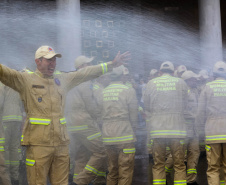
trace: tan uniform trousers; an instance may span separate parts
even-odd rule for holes
[[[199,144],[199,139],[196,137],[192,138],[187,138],[186,140],[187,158],[187,183],[192,183],[196,181],[197,177],[197,166],[200,153]]]
[[[135,151],[134,143],[129,143],[125,144],[111,145],[106,145],[107,152],[108,158],[108,168],[109,172],[107,176],[107,185],[131,185],[133,176],[134,168]],[[134,152],[125,152],[128,150],[134,151]]]
[[[77,184],[80,185],[86,185],[90,183],[92,181],[94,181],[93,184],[104,184],[106,181],[106,164],[107,158],[106,151],[103,145],[101,136],[93,139],[91,141],[86,138],[91,135],[88,135],[88,132],[80,131],[82,132],[78,133],[71,134],[72,137],[72,141],[76,147],[75,161],[75,165],[73,181]]]
[[[160,138],[156,139],[153,139],[153,156],[154,160],[153,171],[153,184],[164,185],[166,184],[165,162],[166,152],[166,146],[169,146],[171,150],[172,157],[174,162],[174,172],[175,170],[174,177],[174,184],[185,185],[186,185],[186,167],[184,163],[184,140],[182,139]]]
[[[11,185],[11,181],[9,177],[9,175],[7,169],[5,165],[4,152],[2,151],[0,151],[0,184],[5,185]]]
[[[207,174],[208,184],[211,185],[220,185],[224,184],[226,185],[226,164],[226,143],[220,143],[218,144],[210,144],[206,145],[206,149],[208,165]],[[224,181],[222,180],[220,180],[220,169],[223,169],[224,173]]]
[[[21,122],[16,122],[16,121],[14,122],[8,122],[4,123],[5,139],[5,155],[6,165],[8,169],[11,179],[15,180],[19,180],[19,163],[20,155],[18,151],[20,148],[20,141],[21,131],[20,133]]]
[[[69,165],[69,150],[67,145],[63,145],[61,146],[27,146],[26,155],[27,176],[28,182],[29,185],[46,185],[47,183],[47,178],[49,175],[49,179],[51,183],[51,185],[68,185]]]

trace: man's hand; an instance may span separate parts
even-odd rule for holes
[[[128,52],[128,51],[122,54],[120,54],[120,51],[119,51],[116,56],[112,62],[114,67],[117,67],[122,65],[126,65],[127,64],[123,62],[127,61],[131,59],[130,56],[130,52]]]

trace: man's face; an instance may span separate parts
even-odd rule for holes
[[[38,59],[36,60],[37,68],[43,75],[48,76],[52,76],[55,70],[56,64],[56,57],[55,57],[48,59],[44,58]]]

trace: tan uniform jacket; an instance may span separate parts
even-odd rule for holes
[[[185,107],[187,103],[188,93],[188,88],[184,81],[179,78],[173,77],[167,74],[163,74],[162,76],[149,81],[146,87],[144,98],[145,111],[147,112],[147,126],[150,133],[151,138],[186,138],[186,130],[184,117],[184,113]]]
[[[138,119],[137,117],[138,111],[138,106],[137,101],[136,94],[134,89],[125,85],[121,82],[113,82],[103,90],[103,107],[102,111],[103,125],[102,129],[103,135],[103,140],[104,144],[109,145],[128,143],[135,142],[136,138],[134,132],[135,131]]]
[[[101,75],[109,69],[111,69],[112,64],[110,61],[109,63],[85,68],[79,71],[67,73],[63,73],[54,77],[45,77],[37,70],[33,73],[24,73],[16,71],[2,65],[0,65],[0,80],[6,85],[10,87],[19,92],[22,99],[27,116],[25,124],[23,130],[23,134],[21,139],[22,145],[31,145],[54,146],[64,145],[69,143],[69,138],[67,133],[66,122],[64,115],[65,97],[67,92],[77,85],[81,83],[92,79],[97,77]]]
[[[202,91],[199,100],[198,113],[196,121],[197,121],[197,124],[204,124],[205,122],[205,132],[206,142],[207,144],[216,143],[226,143],[226,81],[225,79],[217,78],[215,81],[207,83],[205,88]]]
[[[22,102],[19,93],[9,87],[5,86],[5,93],[4,104],[3,113],[3,117],[2,119],[4,123],[7,122],[17,121],[22,122]]]
[[[198,90],[193,88],[189,88],[188,93],[188,101],[186,106],[184,115],[186,122],[187,131],[187,135],[188,137],[192,137],[196,135],[194,134],[197,134],[197,128],[195,124],[195,119],[197,114],[198,106]]]
[[[92,80],[87,82],[83,83],[76,87],[71,91],[69,93],[67,98],[68,108],[67,117],[69,118],[68,123],[68,128],[69,132],[74,133],[79,132],[83,130],[92,129],[96,130],[97,129],[96,125],[97,115],[97,106],[96,102],[94,98],[93,88],[93,84]]]

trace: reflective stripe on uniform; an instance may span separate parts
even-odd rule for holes
[[[11,120],[15,120],[22,121],[22,116],[12,115],[8,115],[10,116],[3,116],[2,120],[4,121]]]
[[[214,135],[212,136],[206,136],[206,141],[210,141],[219,140],[226,140],[226,135]]]
[[[18,153],[21,153],[21,149],[18,149]]]
[[[26,165],[30,166],[34,166],[35,162],[35,160],[26,159]]]
[[[85,169],[99,176],[106,176],[106,172],[103,172],[99,171],[96,169],[88,165],[86,165]]]
[[[10,161],[9,160],[5,160],[5,165],[10,165]]]
[[[88,129],[88,125],[83,125],[81,126],[70,126],[68,127],[68,131],[76,131]]]
[[[5,151],[4,148],[4,146],[0,146],[0,151]]]
[[[0,143],[5,143],[5,138],[0,138]]]
[[[77,174],[75,174],[74,173],[73,178],[75,178],[79,175]]]
[[[179,181],[174,181],[174,185],[187,185],[187,181],[186,180],[183,180]]]
[[[122,141],[133,140],[133,135],[128,135],[130,136],[115,137],[109,138],[103,138],[103,142],[118,142]]]
[[[97,90],[97,89],[101,88],[99,86],[95,84],[93,87],[93,89]]]
[[[49,125],[51,121],[50,119],[45,119],[33,118],[29,118],[31,124],[44,125]]]
[[[91,140],[101,136],[101,135],[100,131],[99,133],[97,133],[87,137],[88,140]]]
[[[211,147],[207,145],[206,144],[205,149],[208,151],[210,151]]]
[[[166,151],[170,151],[170,147],[167,146],[166,149]]]
[[[166,183],[166,179],[155,179],[157,180],[153,180],[153,185],[155,184],[160,185],[165,185]]]
[[[108,68],[106,63],[103,63],[101,64],[102,68],[102,72],[104,75],[107,71],[108,73]]]
[[[19,161],[10,161],[10,165],[17,166],[19,165]]]
[[[169,173],[172,172],[173,169],[171,168],[167,168],[165,165],[165,172]]]
[[[23,134],[21,137],[21,141],[23,141],[23,136],[24,138]]]
[[[66,124],[66,119],[65,118],[61,118],[60,121],[61,124]]]
[[[187,172],[188,174],[193,173],[197,173],[197,170],[195,169],[188,169]]]
[[[225,183],[224,179],[223,181],[220,181],[220,185],[224,185]]]
[[[136,149],[134,148],[130,148],[132,149],[123,149],[123,153],[127,154],[131,153],[135,153],[136,151]]]
[[[122,84],[113,84],[109,85],[109,86],[105,88],[103,92],[104,92],[109,89],[116,88],[130,89],[129,88],[129,87]]]
[[[166,135],[173,135],[186,136],[186,131],[174,130],[157,130],[155,131],[150,131],[150,135],[152,136],[163,135],[163,136]]]

